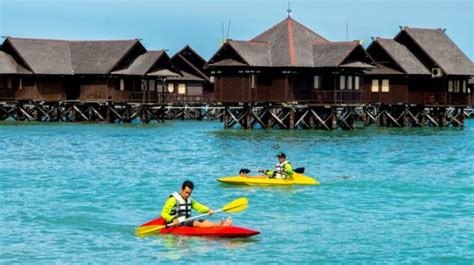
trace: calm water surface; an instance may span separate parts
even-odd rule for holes
[[[219,122],[167,122],[163,124],[135,124],[123,125],[0,123],[0,263],[135,263],[139,264],[162,263],[312,263],[474,263],[474,120],[467,120],[465,128],[409,128],[397,129],[370,127],[349,132],[343,131],[224,130]],[[251,201],[246,211],[232,215],[236,225],[260,230],[262,234],[250,239],[236,240],[165,236],[142,238],[133,236],[136,226],[157,216],[165,200],[187,177],[195,182],[194,198],[212,208],[218,208],[238,197],[245,196]],[[305,166],[307,175],[318,178],[322,185],[317,187],[260,188],[229,186],[218,183],[216,178],[237,173],[241,167],[255,169],[272,167],[277,161],[275,154],[285,151],[295,167]],[[216,214],[211,220],[218,220],[228,215]]]

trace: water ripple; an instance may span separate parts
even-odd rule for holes
[[[407,128],[403,129],[368,127],[349,132],[345,131],[223,130],[222,124],[215,122],[167,122],[163,124],[128,124],[124,125],[15,123],[0,123],[0,222],[0,263],[136,263],[143,264],[168,262],[244,263],[284,264],[293,263],[474,263],[474,163],[474,121],[468,120],[465,128]],[[194,238],[167,236],[140,238],[134,236],[135,226],[159,215],[163,202],[186,178],[196,182],[194,198],[215,209],[242,195],[250,199],[248,210],[233,215],[236,224],[259,230],[263,233],[255,238],[233,240],[209,238]],[[215,181],[216,177],[236,174],[240,168],[271,168],[276,162],[275,153],[285,151],[295,167],[305,167],[307,174],[318,178],[322,185],[317,187],[241,187],[224,185]],[[210,218],[215,221],[228,215],[221,214]]]

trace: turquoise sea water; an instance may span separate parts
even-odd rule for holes
[[[139,264],[162,263],[291,263],[474,263],[474,120],[467,120],[465,128],[389,128],[369,127],[351,131],[224,130],[219,122],[167,122],[163,124],[135,124],[123,125],[0,123],[0,263],[130,263]],[[250,202],[248,210],[233,215],[235,225],[259,230],[262,234],[249,239],[223,239],[165,236],[138,238],[134,236],[134,227],[157,216],[165,200],[187,177],[195,182],[194,198],[216,210],[237,197],[246,196]],[[215,179],[221,176],[234,175],[243,167],[253,169],[273,167],[277,160],[275,156],[280,151],[286,152],[295,167],[305,166],[307,175],[315,177],[321,182],[321,186],[304,187],[262,188],[231,186],[218,183]],[[210,219],[219,220],[228,214],[217,214]]]

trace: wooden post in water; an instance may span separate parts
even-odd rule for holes
[[[267,125],[266,127],[270,129],[272,129],[273,119],[272,115],[269,113],[267,115]],[[268,110],[269,112],[271,111],[271,107],[269,106],[265,107],[269,109]]]
[[[331,122],[330,129],[332,130],[336,130],[337,128],[337,111],[333,106],[331,113]]]
[[[289,124],[288,129],[290,129],[290,130],[295,128],[295,109],[293,108],[290,109]]]
[[[252,129],[252,117],[251,113],[252,109],[252,106],[248,104],[246,104],[243,110],[245,114],[244,125],[245,125],[245,129]]]
[[[410,124],[410,118],[408,114],[409,113],[409,109],[408,105],[405,105],[405,109],[403,115],[403,127],[408,127]]]
[[[364,125],[365,126],[367,127],[369,124],[369,120],[365,112],[366,111],[362,111],[361,116],[360,114],[360,118]]]
[[[229,116],[228,111],[229,113],[229,107],[227,106],[225,106],[223,118],[224,126],[225,129],[228,129],[229,127]]]
[[[446,110],[445,108],[441,108],[438,113],[439,113],[439,126],[442,127],[446,127],[446,123],[447,119],[446,114]]]
[[[419,118],[419,124],[422,128],[423,127],[426,125],[426,117],[425,112],[423,106],[420,111]]]
[[[195,110],[195,119],[200,121],[201,119],[202,121],[202,115],[201,108],[196,107]]]
[[[386,127],[388,123],[387,122],[387,117],[386,110],[383,110],[383,113],[381,114],[380,125],[381,126]]]
[[[315,127],[315,119],[313,115],[310,115],[309,120],[309,127],[310,129],[314,129]]]

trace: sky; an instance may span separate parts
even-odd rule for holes
[[[470,59],[474,61],[474,0],[289,0],[125,0],[0,0],[0,36],[32,38],[76,40],[97,40],[140,39],[148,50],[167,49],[170,56],[188,44],[207,60],[217,51],[225,37],[236,40],[249,40],[287,17],[288,2],[290,4],[293,18],[330,41],[363,40],[366,47],[372,41],[371,37],[393,38],[399,31],[399,26],[426,28],[447,28],[446,33]]]

